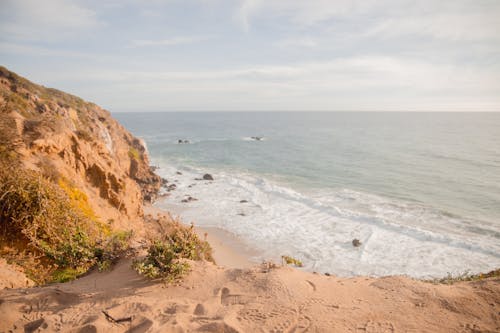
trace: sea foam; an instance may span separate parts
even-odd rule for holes
[[[271,259],[278,261],[281,255],[290,255],[302,260],[307,270],[334,273],[342,276],[363,275],[381,276],[402,274],[422,278],[437,277],[466,272],[483,272],[500,267],[500,245],[498,232],[486,222],[467,219],[430,208],[419,203],[385,198],[376,195],[345,189],[318,191],[299,190],[273,180],[248,173],[200,169],[185,167],[178,168],[162,161],[154,161],[161,167],[158,171],[161,175],[177,185],[177,189],[157,205],[180,213],[185,222],[193,222],[197,225],[222,228],[241,238],[243,242],[259,251],[260,255],[254,259],[258,261]],[[207,172],[214,176],[215,181],[194,180]],[[187,195],[199,199],[188,203],[180,203]],[[361,247],[353,247],[352,241],[355,237],[361,241]]]

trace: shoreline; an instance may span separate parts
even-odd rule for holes
[[[194,224],[194,229],[200,239],[208,241],[213,251],[213,256],[217,266],[233,269],[245,269],[253,267],[261,263],[254,258],[259,254],[256,250],[252,249],[240,239],[238,237],[223,229],[214,227],[201,227]],[[180,212],[171,211],[149,204],[144,206],[144,214],[150,214],[154,216],[158,214],[163,215],[181,216]],[[190,225],[186,224],[181,218],[181,222],[185,225]]]

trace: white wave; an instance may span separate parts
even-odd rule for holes
[[[271,259],[278,260],[281,255],[287,254],[301,259],[309,270],[346,275],[381,275],[404,274],[416,277],[434,277],[462,273],[467,270],[474,272],[484,272],[500,266],[500,244],[498,240],[498,230],[491,230],[491,226],[485,226],[485,234],[468,232],[467,224],[480,222],[461,219],[415,203],[409,203],[344,189],[310,193],[302,193],[255,175],[183,167],[179,170],[158,160],[161,167],[159,171],[163,177],[177,184],[177,188],[167,200],[169,209],[177,207],[185,221],[192,221],[199,225],[222,228],[237,235],[262,252],[258,259]],[[196,179],[206,173],[212,173],[215,181],[200,181]],[[186,204],[179,202],[188,195],[199,199]],[[351,243],[355,237],[363,242],[359,248],[353,247]]]

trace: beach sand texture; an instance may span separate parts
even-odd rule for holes
[[[69,283],[51,285],[39,288],[3,290],[0,295],[0,332],[34,332],[38,331],[87,332],[316,332],[497,332],[500,328],[500,280],[489,280],[457,283],[451,286],[433,284],[402,277],[370,278],[366,277],[340,278],[304,272],[288,267],[272,267],[264,264],[248,269],[225,269],[207,262],[192,262],[192,272],[179,284],[169,285],[144,279],[130,268],[131,260],[124,259],[108,272],[95,272]]]

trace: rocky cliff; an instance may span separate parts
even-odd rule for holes
[[[98,219],[116,228],[137,230],[141,229],[143,211],[142,206],[143,201],[153,201],[162,181],[151,171],[145,146],[141,140],[135,137],[110,116],[109,112],[94,104],[72,95],[60,91],[35,84],[0,66],[0,154],[18,160],[24,168],[34,170],[60,184],[69,184],[85,194],[92,209]]]

